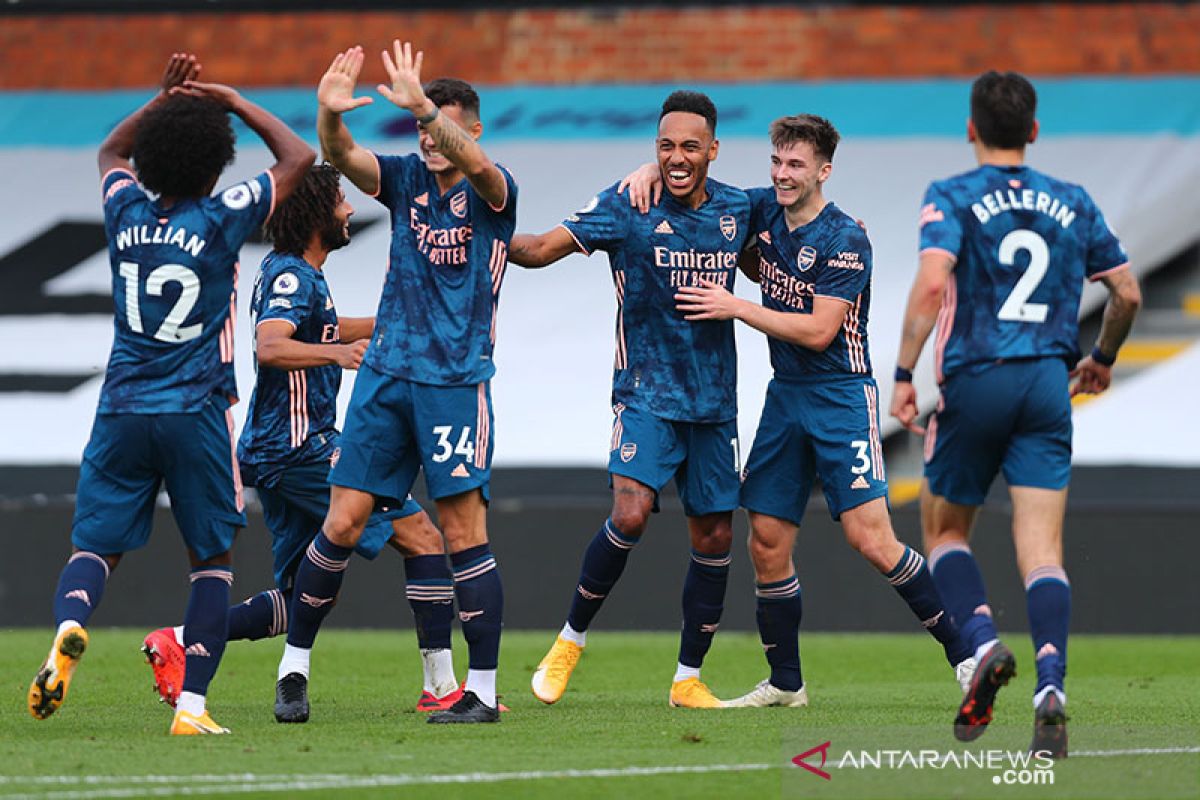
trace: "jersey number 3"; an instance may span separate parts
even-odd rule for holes
[[[1049,263],[1049,251],[1045,240],[1036,232],[1026,229],[1016,229],[1005,236],[999,246],[999,260],[1002,265],[1013,266],[1017,252],[1023,250],[1029,253],[1029,262],[1028,266],[1001,307],[997,315],[1000,320],[1022,322],[1043,323],[1047,317],[1048,305],[1028,302],[1029,297],[1033,294],[1046,274]]]
[[[181,290],[176,302],[153,335],[155,339],[170,343],[178,343],[193,340],[201,335],[202,323],[181,327],[181,323],[185,320],[195,305],[200,293],[200,279],[190,268],[176,264],[164,264],[151,271],[147,277],[145,287],[146,295],[162,297],[165,284],[172,282],[180,284]],[[128,325],[135,332],[144,333],[141,315],[139,281],[139,264],[125,261],[120,264],[119,273],[125,280],[125,307]]]

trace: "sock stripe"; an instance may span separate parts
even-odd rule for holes
[[[902,586],[914,578],[925,564],[924,557],[907,546],[905,552],[897,566],[887,575],[888,582],[894,586]]]
[[[342,559],[336,559],[330,558],[321,553],[317,546],[317,541],[315,538],[307,549],[305,556],[318,568],[330,572],[343,572],[347,568],[349,561],[349,557]]]
[[[1036,584],[1043,581],[1057,581],[1069,586],[1070,584],[1066,572],[1062,566],[1046,565],[1035,568],[1028,573],[1025,578],[1025,587],[1027,591],[1032,588]]]
[[[204,568],[190,573],[189,578],[190,582],[194,583],[199,580],[211,578],[222,580],[228,585],[232,585],[233,580],[233,576],[230,570],[222,568]]]
[[[78,559],[90,559],[96,561],[100,566],[104,567],[104,579],[108,580],[109,571],[108,568],[108,562],[94,553],[90,553],[87,551],[79,551],[78,553],[74,553],[67,560],[67,564],[71,564],[71,561]]]
[[[272,606],[272,621],[268,633],[271,636],[277,636],[287,630],[287,611],[282,592],[277,589],[267,591],[266,594]]]
[[[452,583],[444,586],[431,587],[413,586],[407,586],[405,594],[407,599],[411,601],[452,601],[454,598],[454,589]]]
[[[712,555],[702,554],[692,550],[691,555],[691,560],[700,565],[710,567],[728,567],[731,563],[731,553],[727,552],[722,555]]]
[[[937,564],[942,558],[955,553],[961,553],[973,557],[972,551],[969,545],[964,542],[953,541],[939,545],[932,550],[929,555],[927,561],[930,570],[935,570]]]
[[[609,542],[614,546],[622,550],[631,550],[637,543],[637,539],[629,539],[620,534],[612,523],[611,519],[606,519],[604,526],[606,536]]]
[[[756,584],[756,596],[763,599],[785,599],[797,596],[800,590],[798,576],[794,576],[781,581],[765,584]]]
[[[453,573],[455,582],[460,582],[474,579],[495,569],[496,565],[494,557],[489,555],[482,559],[464,567],[459,569],[455,569]]]

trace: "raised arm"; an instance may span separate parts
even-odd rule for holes
[[[260,365],[285,370],[334,365],[347,369],[356,370],[360,365],[368,343],[364,340],[343,344],[320,344],[303,342],[293,338],[296,329],[289,321],[271,318],[258,324],[256,332],[256,357]]]
[[[1071,390],[1071,395],[1100,393],[1107,389],[1111,381],[1111,369],[1121,347],[1129,332],[1142,301],[1140,288],[1136,278],[1129,269],[1122,269],[1099,278],[1109,291],[1109,297],[1104,310],[1101,329],[1091,354],[1082,359],[1071,374],[1078,379]]]
[[[237,116],[262,139],[276,158],[276,163],[269,168],[273,178],[275,189],[275,206],[283,202],[300,183],[315,160],[315,152],[283,122],[266,110],[243,97],[234,88],[221,84],[200,82],[189,80],[171,91],[212,99]]]
[[[363,49],[357,46],[337,55],[320,81],[317,94],[318,102],[317,133],[324,157],[363,192],[373,196],[379,192],[379,167],[375,155],[355,142],[342,118],[344,113],[374,102],[370,96],[354,97],[353,93],[364,59]]]
[[[901,342],[897,358],[897,367],[890,414],[913,433],[923,434],[925,429],[914,423],[919,413],[916,391],[910,376],[936,323],[946,287],[955,264],[955,259],[946,251],[930,249],[921,254],[917,276],[910,291],[903,322]]]
[[[479,195],[494,209],[503,209],[508,199],[508,184],[500,169],[490,160],[476,140],[482,127],[476,124],[474,133],[469,133],[445,115],[440,113],[438,108],[425,94],[420,80],[423,52],[412,53],[411,43],[393,40],[393,55],[384,50],[382,57],[391,85],[380,84],[377,88],[392,103],[407,110],[414,115],[421,126],[433,139],[442,155],[461,170]]]
[[[571,253],[583,252],[575,238],[561,225],[539,235],[525,234],[517,234],[512,237],[508,252],[508,261],[526,268],[540,268],[556,262]]]
[[[681,287],[675,295],[676,307],[690,321],[738,319],[771,337],[817,351],[824,351],[834,339],[848,312],[851,304],[839,299],[821,296],[815,298],[811,315],[777,311],[735,296],[722,287],[708,281],[697,287]]]
[[[173,88],[198,77],[201,66],[194,55],[185,53],[173,53],[169,60],[160,82],[161,91],[145,104],[126,118],[113,129],[101,144],[98,153],[98,163],[100,174],[105,176],[110,170],[119,168],[131,170],[130,158],[140,121],[145,112],[166,97]]]

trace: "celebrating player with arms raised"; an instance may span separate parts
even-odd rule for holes
[[[279,672],[285,676],[304,660],[340,586],[344,570],[377,503],[401,505],[422,468],[447,543],[470,662],[465,692],[451,708],[431,715],[430,723],[498,722],[495,684],[504,596],[485,528],[492,450],[490,380],[495,371],[493,360],[496,306],[515,220],[517,187],[510,174],[490,160],[475,140],[482,134],[477,93],[461,80],[439,79],[420,85],[421,54],[398,42],[382,58],[391,82],[378,88],[389,101],[413,113],[420,127],[420,155],[380,156],[355,143],[341,115],[372,100],[352,96],[364,53],[357,47],[337,55],[318,87],[318,132],[325,155],[358,187],[391,210],[392,234],[389,266],[372,339],[355,382],[338,460],[330,474],[331,505],[323,526],[297,570],[287,648]]]
[[[732,287],[749,220],[749,204],[744,192],[707,178],[709,163],[717,157],[716,110],[708,96],[681,90],[669,96],[661,108],[657,141],[658,169],[669,193],[655,214],[635,214],[612,185],[560,226],[539,236],[514,236],[511,260],[525,267],[542,267],[575,252],[608,251],[618,300],[616,357],[613,381],[614,426],[608,466],[613,490],[613,511],[587,547],[566,625],[531,679],[535,696],[550,704],[560,699],[584,646],[589,625],[623,571],[628,555],[644,533],[651,512],[658,509],[658,492],[674,477],[687,515],[692,549],[683,595],[684,619],[678,663],[669,697],[672,706],[716,708],[720,704],[700,679],[700,669],[721,618],[730,559],[732,510],[736,509],[739,471],[736,418],[736,356],[732,326],[729,322],[687,323],[672,305],[676,289],[704,281]]]

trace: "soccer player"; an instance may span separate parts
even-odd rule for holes
[[[437,510],[452,565],[454,588],[469,653],[469,669],[464,694],[448,709],[429,716],[432,723],[482,723],[499,721],[495,687],[503,605],[502,583],[487,540],[486,519],[492,451],[490,381],[492,377],[496,306],[515,220],[517,187],[508,172],[491,161],[476,141],[482,132],[478,94],[462,80],[439,79],[420,85],[422,54],[395,40],[392,53],[382,53],[390,83],[377,87],[383,96],[418,119],[420,155],[379,156],[354,141],[341,115],[372,101],[352,94],[364,57],[359,46],[337,55],[318,86],[318,134],[327,159],[361,189],[391,210],[392,235],[389,267],[372,337],[354,387],[338,459],[330,474],[331,502],[324,524],[297,568],[287,643],[279,674],[298,671],[339,588],[346,565],[376,504],[401,505],[421,469]]]
[[[879,432],[878,393],[871,371],[867,339],[872,251],[867,235],[858,222],[822,195],[840,135],[826,118],[805,114],[777,119],[770,127],[772,187],[748,190],[753,208],[751,230],[758,253],[762,304],[739,299],[722,287],[710,284],[680,287],[676,298],[688,321],[739,320],[767,334],[774,373],[743,478],[741,504],[748,509],[751,531],[749,547],[756,574],[757,622],[771,674],[752,691],[725,704],[730,707],[803,706],[808,703],[797,642],[803,604],[792,552],[815,478],[819,476],[831,515],[841,521],[847,541],[886,578],[943,648],[962,685],[973,666],[962,638],[946,615],[922,556],[896,539],[888,514],[886,478]]]
[[[256,276],[251,312],[255,333],[257,380],[237,452],[244,485],[256,486],[273,543],[275,586],[229,608],[229,640],[260,639],[285,633],[296,567],[329,509],[328,465],[337,458],[336,400],[344,369],[358,369],[375,323],[373,318],[345,318],[338,315],[322,271],[330,253],[350,243],[349,222],[353,210],[339,184],[340,175],[328,164],[313,167],[297,190],[277,208],[264,229],[274,246]],[[453,588],[440,534],[418,504],[409,497],[402,507],[373,516],[355,550],[373,560],[386,542],[405,556],[406,593],[414,614],[424,673],[424,688],[416,709],[424,712],[448,707],[460,697],[451,658]],[[174,707],[184,674],[183,626],[156,630],[146,637],[143,649],[153,669],[157,689],[166,702]],[[305,722],[308,706],[293,701],[295,683],[307,683],[307,673],[279,675],[275,714],[280,722]]]
[[[669,695],[670,705],[710,709],[721,705],[699,676],[722,613],[730,559],[732,511],[736,508],[739,479],[736,415],[736,355],[731,322],[688,323],[673,307],[676,288],[706,281],[731,287],[748,229],[749,205],[745,192],[707,178],[709,164],[717,157],[716,108],[706,95],[677,90],[663,102],[658,125],[656,168],[669,191],[660,209],[646,216],[633,213],[614,184],[557,227],[543,234],[514,236],[510,259],[525,267],[542,267],[575,252],[608,251],[618,303],[612,402],[615,416],[608,467],[613,494],[613,510],[585,551],[580,576],[564,628],[532,677],[532,691],[545,704],[560,700],[584,647],[591,622],[622,573],[629,554],[643,534],[662,488],[673,478],[681,494],[691,541],[691,555],[683,592],[683,626],[677,667]]]
[[[1070,397],[1077,393],[1099,393],[1109,386],[1112,366],[1140,305],[1140,291],[1122,246],[1085,189],[1025,166],[1025,148],[1037,137],[1036,90],[1023,75],[991,71],[973,83],[967,132],[979,167],[929,185],[920,217],[920,266],[906,306],[891,414],[912,431],[925,434],[925,470],[921,499],[925,546],[938,589],[978,659],[976,705],[969,695],[960,712],[959,738],[974,738],[991,717],[991,697],[1016,672],[1013,653],[998,639],[980,572],[967,542],[975,516],[999,470],[1008,482],[1013,511],[1013,536],[1019,570],[1024,580],[1037,669],[1033,750],[1067,756],[1065,679],[1070,589],[1062,558],[1062,530],[1070,468],[1072,426]],[[936,324],[935,368],[942,395],[925,431],[914,423],[919,411],[911,372]],[[1077,320],[1084,279],[1103,282],[1109,293],[1101,330],[1091,354],[1080,360]]]
[[[57,631],[49,656],[30,687],[28,704],[35,718],[46,718],[62,704],[73,672],[88,643],[87,622],[101,599],[109,573],[125,553],[147,542],[158,490],[164,481],[174,516],[189,551],[191,592],[182,630],[187,667],[171,729],[171,734],[227,734],[206,711],[206,693],[225,648],[233,540],[237,529],[245,524],[229,407],[237,398],[232,358],[238,248],[302,180],[316,154],[283,123],[227,86],[196,82],[200,67],[193,55],[172,55],[157,96],[119,124],[102,143],[98,156],[114,296],[114,340],[90,440],[83,454],[72,535],[73,553],[60,576],[54,602]],[[277,161],[268,171],[209,197],[222,171],[233,160],[235,140],[228,115],[235,114],[269,146]]]

